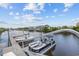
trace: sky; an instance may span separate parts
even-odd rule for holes
[[[58,26],[72,26],[76,24],[79,20],[79,3],[74,3],[76,4],[72,3],[0,3],[0,27],[10,27],[14,28],[19,27],[23,27],[36,26],[43,25]]]

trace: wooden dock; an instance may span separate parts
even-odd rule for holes
[[[10,35],[9,38],[9,44],[10,42],[9,46],[11,46],[12,50],[9,51],[12,51],[16,54],[14,55],[21,56],[29,56],[27,55],[32,56],[42,56],[46,54],[47,55],[49,50],[49,53],[51,51],[50,48],[51,50],[54,45],[52,45],[46,48],[39,53],[37,53],[30,51],[28,46],[24,47],[26,46],[21,47],[18,43],[19,42],[15,42],[18,41],[12,37],[14,36],[12,36],[10,31],[7,33]],[[79,37],[79,33],[73,30],[69,29],[64,29],[56,31],[49,33],[45,34],[42,36],[48,35],[52,35],[56,33],[63,32],[65,31],[70,32],[74,34]],[[33,37],[35,38],[31,38],[28,40],[22,40],[22,42],[36,39],[39,37]],[[0,49],[2,46],[3,45],[0,45]],[[7,48],[8,51],[10,48]],[[24,35],[19,35],[22,36]],[[19,37],[18,35],[17,37]],[[20,40],[20,42],[21,42],[21,41]],[[28,42],[28,44],[29,44],[29,43]],[[24,45],[24,44],[23,43],[23,45]],[[5,53],[5,52],[4,51],[4,53]],[[50,55],[51,55],[51,54],[50,53]]]

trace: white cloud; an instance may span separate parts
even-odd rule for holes
[[[79,18],[74,18],[73,20],[72,18],[72,22],[75,26],[79,21]]]
[[[6,22],[2,21],[0,21],[0,24],[8,24]]]
[[[44,3],[38,3],[39,9],[39,10],[43,10],[45,5]]]
[[[0,3],[0,7],[3,8],[8,8],[10,4],[8,3]]]
[[[27,15],[23,15],[22,18],[22,19],[27,21],[30,22],[38,21],[42,20],[42,17],[37,17],[31,14],[25,14]]]
[[[51,3],[47,4],[50,6],[51,6]]]
[[[38,14],[42,13],[40,12],[42,11],[36,11],[33,13]]]
[[[4,21],[0,21],[0,27],[7,27],[5,28],[9,27],[8,23]]]
[[[79,22],[79,18],[76,18],[71,20],[76,23],[77,22]]]
[[[55,18],[55,16],[50,16],[53,18]]]
[[[14,16],[14,19],[20,19],[20,16]]]
[[[59,9],[56,9],[52,10],[56,13],[58,10]]]
[[[65,14],[59,14],[61,15],[57,15],[60,16],[65,16]]]
[[[37,3],[28,3],[30,4],[26,4],[23,9],[23,11],[28,10],[30,10],[34,12],[34,13],[38,13],[39,11],[39,13],[44,10],[44,6],[45,4],[44,3],[40,3],[36,4]]]
[[[13,6],[9,6],[9,9],[13,9]]]
[[[15,14],[12,12],[9,13],[10,16]]]
[[[37,8],[35,4],[33,3],[28,3],[30,4],[26,4],[23,9],[24,10],[35,10]]]
[[[16,15],[19,15],[19,12],[16,12]]]
[[[10,11],[12,12],[9,12],[9,15],[12,16],[12,15],[19,16],[20,15],[19,12],[13,13],[15,12]]]
[[[65,3],[64,6],[65,8],[69,8],[73,6],[75,4],[71,3]]]
[[[63,12],[67,12],[70,8],[74,6],[74,4],[72,3],[64,3],[64,8]]]
[[[70,9],[68,8],[66,8],[62,11],[65,12],[66,12]]]
[[[46,16],[46,18],[55,18],[55,16]]]
[[[46,18],[49,18],[49,16],[46,16]]]

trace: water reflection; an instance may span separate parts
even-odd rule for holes
[[[56,42],[56,47],[53,53],[54,55],[59,56],[64,56],[75,55],[79,55],[79,37],[78,39],[75,35],[71,34],[65,34],[67,35],[62,34],[58,33],[60,34],[55,34],[54,38]]]
[[[3,47],[7,47],[8,45],[8,31],[6,31],[2,33],[1,37],[1,41],[0,42],[3,46]],[[13,36],[22,35],[25,33],[26,35],[28,32],[29,31],[22,32],[24,31],[18,31],[14,30],[16,31],[9,31],[12,33],[9,33]],[[30,36],[32,37],[36,37],[40,35],[40,33],[38,32],[30,32]],[[26,38],[24,36],[21,38]]]
[[[76,56],[74,55],[79,55],[79,38],[74,35],[69,33],[68,35],[68,33],[64,34],[65,33],[58,33],[60,34],[55,34],[54,39],[56,43],[56,46],[54,52],[53,50],[53,55],[58,56],[66,56],[73,55]],[[1,35],[1,39],[2,39],[0,42],[1,44],[2,42],[3,47],[7,47],[8,45],[8,35],[7,31],[5,32]],[[31,36],[38,36],[38,34],[40,35],[40,33],[37,33],[33,34],[35,33],[30,33]]]
[[[7,31],[5,32],[3,32],[1,36],[1,44],[4,46],[2,47],[7,47],[8,45],[8,35]]]
[[[4,32],[1,34],[0,41],[0,55],[4,54],[3,53],[3,48],[7,47],[8,45],[8,37],[7,32],[8,31]]]

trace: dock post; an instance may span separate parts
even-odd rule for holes
[[[9,28],[7,32],[8,32],[8,47],[11,46],[10,38],[10,34],[9,30],[10,32]]]

